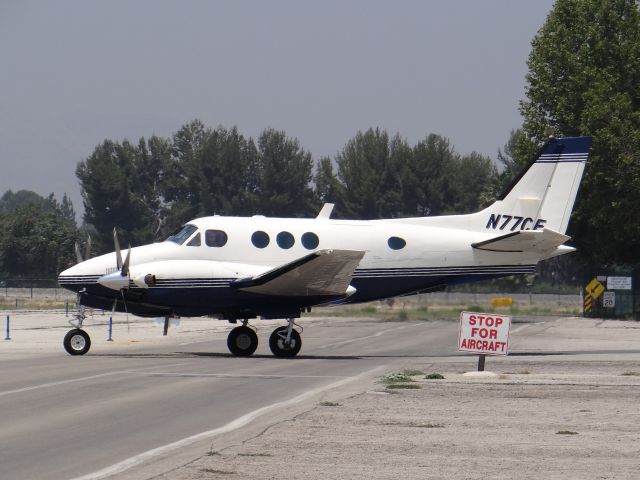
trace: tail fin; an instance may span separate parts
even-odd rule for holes
[[[489,231],[494,230],[505,233],[526,230],[539,230],[546,228],[565,234],[588,156],[592,137],[569,137],[567,138],[552,138],[543,146],[538,154],[516,178],[495,203],[475,216],[482,214],[486,222],[485,228]]]

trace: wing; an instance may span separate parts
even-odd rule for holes
[[[542,230],[535,230],[519,231],[492,238],[481,242],[473,243],[472,247],[476,249],[497,252],[534,252],[543,255],[548,255],[554,252],[565,242],[570,239],[570,237],[550,229],[546,228]],[[570,247],[563,248],[574,250]]]
[[[341,250],[320,250],[256,276],[237,280],[231,283],[231,286],[243,291],[268,295],[281,296],[345,296],[353,273],[365,253],[361,251]]]

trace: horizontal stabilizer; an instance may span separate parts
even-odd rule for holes
[[[357,267],[365,252],[348,250],[320,250],[256,276],[237,280],[231,283],[232,287],[248,292],[276,296],[342,296],[346,295],[354,271]]]
[[[541,230],[523,230],[510,233],[472,244],[474,249],[496,252],[532,252],[547,255],[554,251],[561,245],[571,238],[570,237],[550,229],[545,228]]]

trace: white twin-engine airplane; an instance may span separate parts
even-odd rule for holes
[[[59,274],[59,285],[78,293],[79,305],[75,326],[64,338],[64,348],[72,355],[83,355],[90,349],[90,338],[82,328],[83,306],[126,312],[145,317],[202,316],[207,315],[243,324],[231,330],[226,344],[234,356],[250,356],[258,347],[258,336],[248,323],[250,318],[288,319],[288,326],[276,327],[269,339],[270,350],[278,357],[295,357],[301,348],[301,337],[294,324],[301,313],[319,305],[363,302],[439,289],[451,284],[534,272],[538,261],[574,251],[572,247],[562,245],[570,238],[565,234],[591,144],[591,137],[551,138],[500,198],[488,208],[475,214],[363,221],[330,219],[333,204],[325,204],[317,217],[313,219],[211,216],[192,220],[163,242],[128,249],[124,262],[114,230],[115,252],[83,261]]]

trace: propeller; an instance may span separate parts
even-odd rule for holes
[[[102,277],[97,282],[103,285],[114,290],[119,290],[126,315],[127,330],[130,331],[127,303],[126,302],[125,290],[129,288],[130,278],[130,272],[129,270],[131,254],[131,246],[130,244],[124,263],[122,260],[122,256],[116,228],[114,226],[113,233],[114,243],[116,258],[117,271]],[[118,300],[116,295],[113,302],[112,313],[116,311]]]
[[[91,246],[91,238],[89,234],[87,237],[87,241],[85,247],[85,251],[84,258],[81,252],[77,240],[75,243],[74,247],[76,258],[78,264],[90,258]]]
[[[117,230],[114,226],[113,232],[113,236],[115,249],[116,257],[116,266],[119,271],[122,267],[122,259],[120,247],[117,232]]]
[[[124,290],[129,288],[130,279],[129,270],[131,254],[131,247],[129,244],[129,249],[125,261],[122,261],[122,256],[116,228],[114,228],[113,234],[116,259],[116,271],[105,275],[98,279],[98,283],[110,289],[118,291]]]

